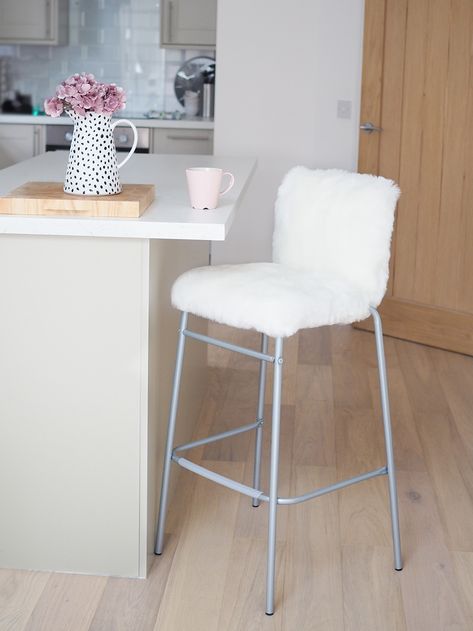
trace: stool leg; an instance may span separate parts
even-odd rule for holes
[[[373,308],[370,310],[374,323],[379,375],[380,391],[383,419],[389,488],[393,544],[394,554],[394,566],[396,570],[402,570],[403,565],[402,560],[400,537],[396,476],[393,447],[387,376],[382,329],[381,318],[377,310]]]
[[[272,404],[272,423],[269,498],[268,537],[267,575],[266,596],[266,614],[271,616],[274,612],[275,588],[275,567],[276,545],[276,525],[278,490],[279,449],[280,429],[281,398],[282,380],[282,371],[283,359],[282,355],[283,347],[283,341],[281,337],[275,338],[275,349],[274,378]]]
[[[261,423],[256,429],[255,438],[255,456],[254,463],[253,486],[256,490],[260,488],[261,460],[262,441],[263,433],[263,427]],[[257,411],[257,420],[262,423],[264,420],[264,403],[266,379],[267,362],[263,360],[260,361],[259,382],[258,402]],[[267,354],[268,344],[268,337],[264,334],[262,334],[261,341],[261,352]],[[252,502],[253,507],[257,507],[261,504],[258,499],[254,498]]]
[[[171,459],[173,447],[176,420],[179,398],[180,382],[181,378],[185,343],[185,337],[183,333],[187,325],[188,314],[182,311],[180,322],[173,386],[169,412],[168,431],[164,457],[160,504],[158,523],[156,539],[155,554],[160,555],[163,549],[164,532],[167,507],[170,470],[172,461]]]

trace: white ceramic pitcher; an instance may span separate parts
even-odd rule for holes
[[[120,193],[122,189],[118,173],[119,169],[130,159],[136,148],[138,137],[136,126],[130,121],[122,118],[111,123],[111,115],[102,113],[88,112],[84,117],[71,110],[67,112],[74,122],[74,129],[64,185],[64,191],[71,194],[84,195],[112,195]],[[134,131],[134,141],[131,149],[124,159],[118,164],[115,144],[113,136],[113,129],[119,124],[128,124]]]

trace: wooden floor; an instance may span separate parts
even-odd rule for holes
[[[386,478],[375,479],[301,505],[279,508],[277,574],[277,611],[273,617],[264,616],[265,547],[267,506],[251,508],[249,499],[182,471],[180,484],[181,494],[171,507],[166,547],[146,581],[0,570],[0,631],[251,631],[262,630],[311,631],[416,631],[473,630],[473,358],[386,338],[386,349],[391,393],[405,567],[401,573],[393,571]],[[280,494],[300,493],[385,464],[373,335],[344,326],[303,332],[286,341],[284,399],[281,446]],[[211,380],[197,436],[253,421],[257,386],[257,361],[215,350],[211,352]],[[251,482],[252,435],[242,436],[196,450],[194,456],[220,473]],[[216,327],[213,332],[258,348],[257,335]],[[264,464],[267,470],[268,434]]]

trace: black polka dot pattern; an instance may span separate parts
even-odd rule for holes
[[[118,175],[116,150],[111,127],[111,115],[89,112],[83,117],[69,110],[68,114],[74,121],[74,131],[69,156],[64,187],[66,193],[82,195],[111,195],[120,193],[122,189]]]

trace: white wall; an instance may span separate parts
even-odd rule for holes
[[[271,237],[273,225],[273,206],[278,185],[283,175],[291,166],[302,164],[312,167],[337,167],[356,170],[357,160],[364,1],[360,0],[218,0],[216,108],[215,119],[215,155],[245,155],[258,157],[258,168],[226,243],[213,243],[213,263],[269,260],[271,256]],[[352,100],[352,115],[350,120],[337,118],[337,100]]]

